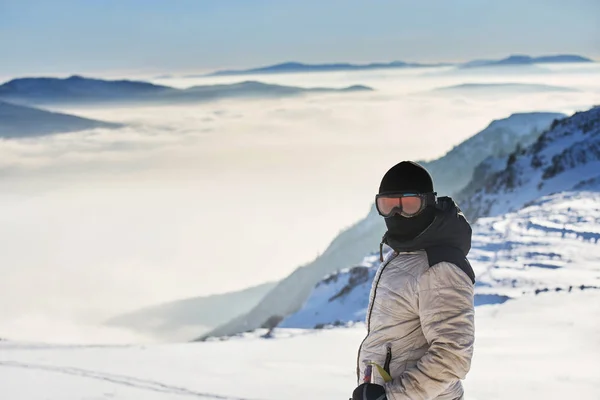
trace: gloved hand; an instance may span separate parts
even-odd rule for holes
[[[352,395],[352,400],[387,400],[385,390],[383,386],[377,384],[367,383],[363,383],[357,387],[354,391]]]

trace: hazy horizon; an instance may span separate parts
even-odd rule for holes
[[[308,1],[301,2],[257,0],[250,3],[245,1],[205,2],[182,0],[176,3],[129,0],[125,2],[110,0],[99,3],[70,0],[5,0],[0,3],[0,46],[3,50],[3,62],[0,66],[0,76],[77,73],[82,74],[107,71],[129,74],[192,70],[211,70],[236,67],[267,65],[287,60],[320,63],[337,61],[366,62],[399,60],[431,62],[503,57],[510,54],[531,54],[576,53],[598,59],[600,55],[600,23],[600,3],[594,0],[573,0],[569,2],[542,0],[523,1],[507,0],[502,2],[465,0],[427,2],[377,0],[367,3],[358,0]]]
[[[585,57],[596,63],[600,63],[600,48],[597,54],[592,55],[568,51],[549,53],[526,53],[512,52],[490,55],[486,53],[472,57],[459,59],[455,58],[445,59],[406,59],[395,57],[372,59],[332,59],[314,60],[310,62],[303,59],[279,59],[269,62],[249,64],[245,62],[212,67],[187,66],[175,69],[148,69],[144,68],[128,69],[104,69],[100,70],[88,69],[84,70],[68,69],[60,71],[46,71],[42,69],[36,72],[5,74],[0,69],[0,85],[14,79],[32,77],[48,77],[65,78],[76,75],[92,78],[112,80],[113,79],[124,79],[148,81],[160,81],[165,85],[170,86],[168,82],[175,78],[189,78],[188,75],[199,75],[195,78],[204,80],[217,78],[226,79],[227,82],[246,76],[242,74],[227,76],[207,76],[213,73],[228,70],[238,70],[242,71],[293,62],[314,65],[319,65],[335,63],[345,63],[361,65],[376,63],[386,63],[398,61],[427,64],[431,64],[431,67],[423,67],[424,69],[435,68],[434,64],[459,64],[477,60],[499,60],[514,56],[521,55],[534,57],[564,55],[575,55]],[[520,68],[534,67],[538,65],[543,67],[562,66],[562,63],[552,63],[548,64],[542,64],[506,66],[496,67],[508,69],[515,67]],[[249,80],[261,80],[263,76],[272,75],[262,73],[246,75]],[[391,69],[383,68],[371,71],[394,71],[400,70],[404,68],[396,68]],[[582,65],[587,63],[567,63],[568,66]],[[328,72],[306,72],[311,74],[326,73]],[[280,75],[291,75],[295,74],[286,72]]]
[[[445,68],[275,75],[261,75],[260,81],[290,85],[340,87],[362,83],[376,88],[375,92],[316,95],[264,100],[227,100],[198,104],[162,106],[92,107],[45,107],[84,117],[129,124],[119,130],[98,130],[0,142],[0,220],[3,226],[0,236],[5,248],[0,255],[3,278],[0,282],[0,322],[3,336],[53,341],[109,341],[146,340],[128,332],[98,327],[98,323],[116,315],[142,307],[178,299],[236,290],[284,277],[295,268],[314,259],[340,231],[367,215],[383,172],[402,159],[425,160],[437,158],[490,123],[516,112],[545,111],[571,113],[600,103],[600,66],[596,64],[527,68],[502,74],[453,74]],[[580,92],[468,93],[439,93],[431,89],[465,83],[511,82],[565,86]],[[243,76],[168,80],[174,86],[235,82]]]

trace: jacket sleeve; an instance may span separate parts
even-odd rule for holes
[[[414,367],[408,369],[385,386],[388,399],[396,400],[425,400],[434,399],[451,385],[459,380],[464,379],[470,368],[474,343],[474,287],[469,277],[452,263],[442,262],[431,267],[418,279],[417,286],[418,310],[423,332],[429,346],[427,353],[420,359]]]

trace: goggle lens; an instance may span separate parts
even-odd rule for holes
[[[413,194],[408,194],[404,195],[378,196],[376,200],[376,206],[379,213],[383,216],[387,217],[392,215],[392,212],[397,211],[402,215],[406,217],[411,217],[420,213],[424,207],[425,200],[423,195]]]
[[[423,203],[422,198],[417,196],[409,196],[401,198],[402,202],[402,210],[407,214],[412,215],[416,214],[421,210]]]

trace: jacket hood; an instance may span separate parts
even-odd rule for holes
[[[464,215],[452,198],[448,197],[439,197],[435,217],[432,223],[420,234],[413,239],[407,240],[399,240],[387,231],[382,240],[382,244],[386,244],[396,251],[401,252],[421,250],[436,246],[449,246],[459,249],[466,257],[471,248],[472,228]]]

